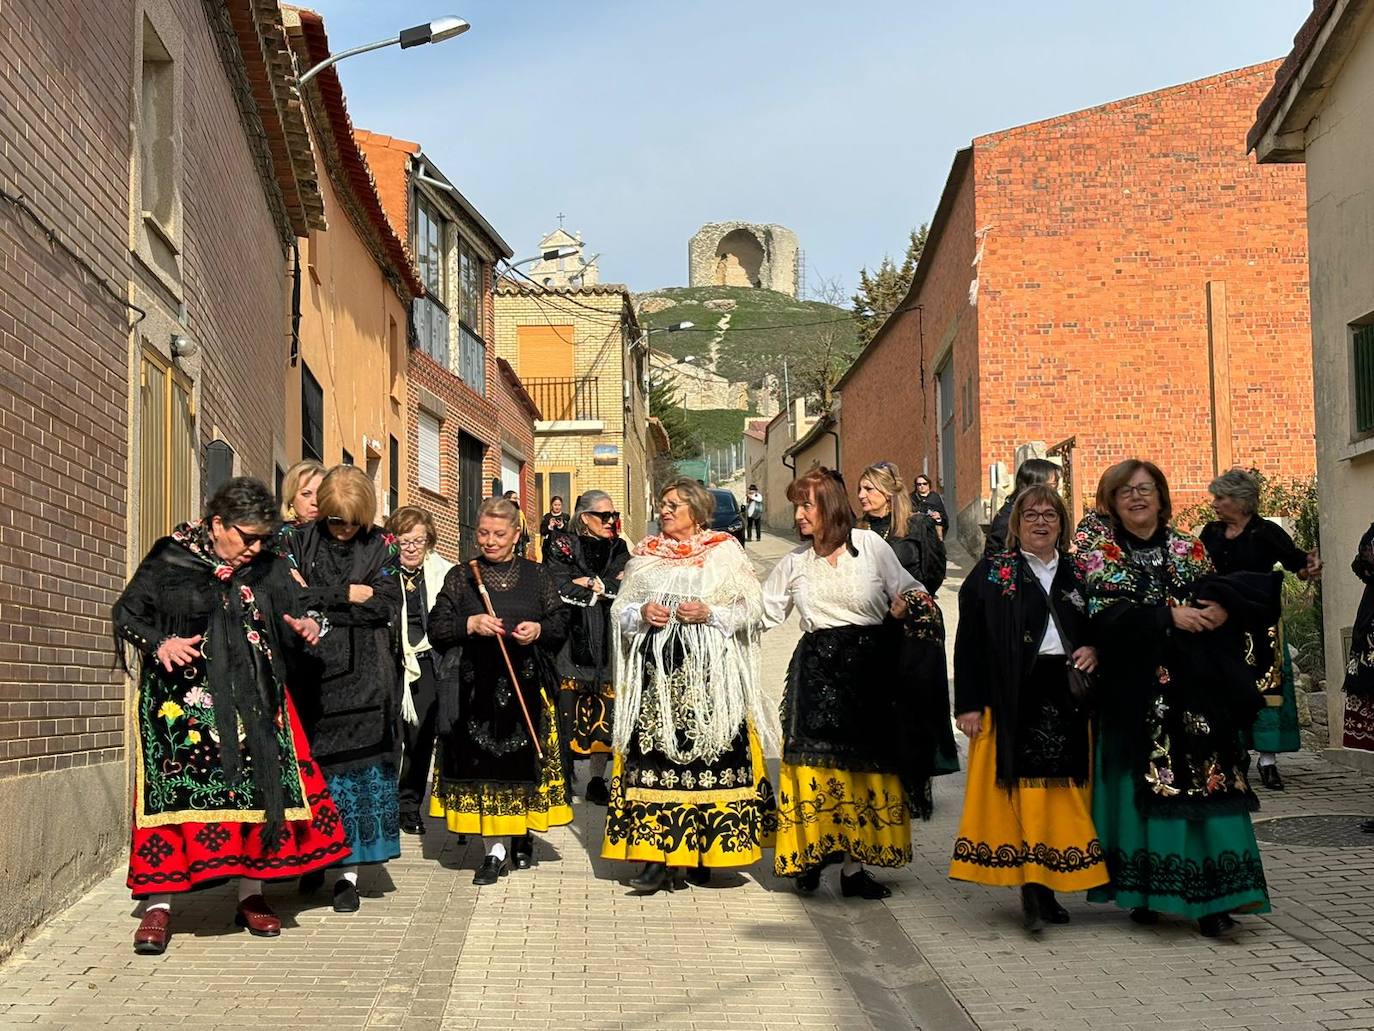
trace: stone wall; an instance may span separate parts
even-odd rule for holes
[[[705,224],[689,241],[688,264],[689,286],[740,286],[767,289],[794,296],[798,293],[797,266],[799,247],[796,234],[780,225],[759,225],[736,221]]]

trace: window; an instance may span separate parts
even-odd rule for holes
[[[302,445],[302,458],[324,462],[323,435],[323,390],[305,363],[301,361],[302,398],[301,403]]]
[[[395,318],[388,318],[388,355],[390,379],[390,399],[400,404],[405,404],[405,378],[406,356],[404,348],[400,340],[397,324]]]
[[[467,241],[459,239],[459,274],[458,313],[460,321],[480,336],[482,328],[484,266],[481,257]]]
[[[460,322],[459,328],[460,338],[460,359],[459,376],[476,393],[485,396],[486,348],[484,341]]]
[[[1353,326],[1353,372],[1355,404],[1355,429],[1357,434],[1367,434],[1374,430],[1374,323]]]
[[[193,486],[196,467],[197,442],[191,382],[151,347],[143,351],[140,369],[139,442],[139,532],[142,553],[146,553],[158,539],[193,514]]]
[[[150,18],[143,17],[140,77],[138,85],[137,124],[138,228],[136,248],[141,256],[172,283],[179,283],[181,276],[179,261],[179,187],[180,167],[176,77],[176,65],[172,53]]]
[[[418,483],[421,488],[437,494],[441,492],[440,460],[440,420],[428,412],[420,411],[418,419]]]
[[[397,438],[389,436],[389,473],[387,507],[388,514],[394,513],[399,506],[399,446]]]
[[[447,281],[445,256],[446,230],[447,223],[418,190],[415,195],[416,214],[415,250],[421,277],[430,295],[441,302],[447,301],[446,285]]]
[[[355,464],[354,457],[347,449],[342,449],[341,462],[342,465],[351,466]]]

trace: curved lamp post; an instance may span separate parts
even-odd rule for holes
[[[403,49],[425,44],[442,42],[466,32],[471,26],[466,20],[453,16],[444,16],[425,23],[402,30],[397,36],[349,49],[335,54],[311,68],[299,78],[298,83],[302,87],[320,72],[349,57],[398,44]]]

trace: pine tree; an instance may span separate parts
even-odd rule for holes
[[[928,235],[929,224],[922,224],[919,228],[911,231],[905,256],[900,266],[895,265],[889,256],[885,255],[875,271],[871,274],[865,266],[860,272],[859,290],[852,298],[854,316],[859,324],[858,334],[860,346],[866,346],[889,316],[901,305],[910,286]]]

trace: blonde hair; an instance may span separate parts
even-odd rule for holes
[[[906,486],[895,463],[883,461],[865,468],[860,475],[859,482],[867,480],[888,499],[891,519],[891,529],[894,539],[905,534],[907,525],[912,513],[912,509]],[[865,516],[860,519],[859,526],[868,529],[868,520]]]
[[[320,487],[317,498],[320,519],[339,518],[362,527],[372,527],[375,517],[377,503],[373,481],[359,468],[348,464],[335,467],[327,473]]]
[[[484,518],[493,518],[505,520],[514,526],[519,526],[520,512],[516,505],[504,497],[494,497],[483,501],[479,507],[477,514],[478,521]]]
[[[298,517],[292,504],[295,497],[306,483],[317,476],[324,477],[327,471],[321,462],[312,459],[307,459],[296,463],[289,468],[283,477],[281,503],[281,513],[284,520],[294,522]]]

